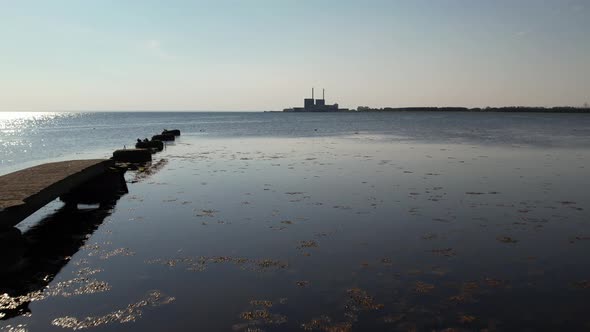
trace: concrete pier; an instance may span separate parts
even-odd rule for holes
[[[96,160],[75,160],[43,164],[8,174],[0,177],[0,229],[14,226],[48,203],[59,197],[68,193],[83,184],[107,172],[114,163],[112,160],[94,159]]]

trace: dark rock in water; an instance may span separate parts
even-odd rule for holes
[[[163,130],[162,135],[170,135],[179,136],[181,135],[180,130],[176,129],[172,130],[165,130],[167,129]]]
[[[137,142],[135,146],[135,147],[139,149],[151,149],[159,151],[162,151],[164,147],[164,143],[162,141],[158,140],[153,140],[151,141],[145,141]]]
[[[152,137],[152,141],[156,140],[163,141],[175,141],[175,137],[174,135],[166,134],[163,134],[159,135],[155,135]]]
[[[151,151],[147,149],[125,149],[123,150],[118,150],[114,151],[112,159],[116,161],[123,162],[130,162],[134,163],[152,161]]]

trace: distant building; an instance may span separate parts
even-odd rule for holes
[[[338,104],[326,105],[325,100],[325,89],[323,89],[323,94],[322,99],[314,99],[314,88],[312,88],[312,98],[304,98],[304,108],[299,107],[289,108],[282,110],[285,112],[338,112],[349,111],[349,109],[341,109]]]

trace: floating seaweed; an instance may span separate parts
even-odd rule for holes
[[[374,298],[368,295],[367,292],[359,288],[353,288],[346,290],[349,297],[349,305],[346,306],[349,308],[354,308],[353,312],[354,311],[365,310],[376,310],[381,309],[385,306],[383,304],[375,303]]]
[[[288,263],[279,260],[269,259],[259,259],[252,262],[256,265],[256,266],[262,269],[274,268],[281,269],[288,267]]]
[[[200,211],[201,212],[197,214],[197,217],[214,217],[215,213],[219,212],[219,211],[211,209],[204,209]]]
[[[347,332],[352,330],[352,323],[348,322],[333,323],[331,317],[323,315],[321,317],[313,319],[306,323],[301,324],[301,327],[306,331],[311,331],[316,330],[330,332]]]
[[[391,266],[392,264],[392,259],[390,258],[385,257],[380,260],[383,265],[387,266]]]
[[[250,303],[250,305],[255,306],[262,306],[267,308],[271,308],[273,306],[273,302],[268,300],[251,300]]]
[[[519,241],[507,236],[501,236],[497,237],[497,239],[499,242],[505,243],[509,243],[511,244],[516,243]]]
[[[48,286],[41,290],[30,292],[26,294],[17,296],[11,296],[8,294],[0,294],[0,314],[4,311],[16,310],[24,304],[31,302],[40,301],[44,300],[50,297],[60,296],[65,297],[70,297],[82,295],[86,295],[105,292],[110,290],[111,286],[106,282],[89,278],[90,275],[100,272],[100,270],[92,270],[85,268],[76,273],[78,277],[65,281],[58,282],[52,285]]]
[[[26,332],[28,331],[27,326],[27,324],[19,324],[14,326],[10,325],[7,325],[3,327],[0,328],[0,331],[7,332]],[[0,319],[4,316],[0,315]]]
[[[456,304],[472,302],[474,301],[474,293],[480,289],[479,283],[471,281],[473,282],[466,282],[461,285],[459,294],[449,297],[449,301]]]
[[[453,248],[446,248],[442,249],[434,249],[429,252],[431,252],[437,255],[448,257],[456,256],[456,253],[455,253]]]
[[[348,298],[345,305],[345,311],[344,313],[345,321],[335,322],[327,315],[323,315],[308,322],[301,324],[302,328],[307,331],[312,331],[314,330],[330,332],[347,332],[352,330],[353,323],[357,321],[357,316],[359,312],[366,311],[380,310],[384,308],[384,304],[376,303],[373,297],[367,294],[367,292],[359,288],[351,288],[346,291]]]
[[[437,236],[438,235],[429,233],[424,235],[423,234],[422,239],[427,240],[431,240],[437,238]]]
[[[244,311],[239,314],[239,318],[245,322],[232,325],[233,330],[238,331],[245,330],[246,332],[257,331],[263,331],[260,327],[277,325],[281,325],[287,323],[287,317],[281,314],[273,313],[270,311],[274,306],[273,301],[267,300],[251,300],[249,303],[251,307],[246,311]],[[278,303],[282,304],[286,303],[286,299],[279,299]]]
[[[174,301],[175,297],[168,297],[157,291],[150,291],[146,297],[139,301],[128,305],[126,308],[115,311],[102,316],[92,316],[81,319],[69,316],[59,317],[52,320],[52,325],[64,328],[69,328],[74,330],[90,328],[112,323],[126,323],[133,322],[142,317],[142,307],[155,307],[168,304]]]
[[[414,290],[415,292],[423,294],[430,293],[435,287],[434,285],[426,283],[419,281],[418,280],[415,284]]]
[[[314,248],[319,246],[315,240],[309,240],[307,241],[302,241],[298,242],[301,244],[296,248],[300,249],[305,248]]]
[[[476,317],[471,315],[469,315],[461,314],[460,316],[459,314],[459,319],[458,319],[460,323],[467,324],[465,323],[470,323],[476,320]]]
[[[136,254],[128,248],[118,248],[107,252],[104,252],[100,255],[100,259],[105,260],[115,256],[132,256]],[[93,256],[90,253],[89,256]]]
[[[241,319],[250,321],[255,320],[261,319],[265,320],[269,319],[271,315],[270,314],[267,310],[262,309],[262,310],[249,311],[240,313],[240,317]]]
[[[250,259],[241,257],[219,256],[207,257],[202,256],[198,257],[188,257],[168,259],[155,259],[146,261],[149,264],[158,264],[176,268],[177,265],[184,265],[188,271],[204,271],[209,264],[214,264],[229,263],[242,266],[243,269],[261,272],[276,269],[284,269],[288,267],[288,263],[279,260],[271,259]]]
[[[130,182],[135,183],[143,181],[151,176],[160,170],[168,163],[168,159],[161,159],[155,163],[153,162],[146,167],[139,167],[136,171],[136,173],[134,177]]]

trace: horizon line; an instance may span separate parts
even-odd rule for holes
[[[85,113],[100,112],[176,112],[180,113],[201,112],[240,112],[247,113],[270,112],[282,112],[284,109],[276,110],[269,109],[263,110],[258,109],[256,110],[219,110],[175,109],[123,109],[101,109],[91,110],[85,109],[87,110],[0,110],[1,113],[9,112],[20,113],[30,113],[73,112]],[[410,108],[414,109],[443,108],[459,108],[472,109],[503,108],[544,108],[548,109],[555,108],[565,108],[586,109],[590,108],[590,105],[578,105],[580,106],[564,105],[542,106],[536,105],[532,106],[518,105],[508,105],[504,106],[479,106],[475,107],[463,106],[388,106],[379,107],[363,106],[358,106],[355,108],[350,108],[351,111],[356,111],[360,108],[377,109],[384,109],[388,108],[395,109],[406,109]]]

